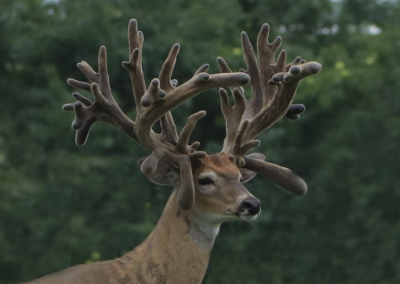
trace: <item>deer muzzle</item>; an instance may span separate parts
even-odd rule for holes
[[[254,216],[259,214],[261,210],[261,201],[258,199],[254,197],[249,197],[242,200],[242,201],[238,208],[241,216],[244,215],[250,216]]]

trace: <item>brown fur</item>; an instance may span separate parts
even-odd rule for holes
[[[209,170],[211,170],[216,173],[218,177],[214,183],[218,190],[208,193],[209,192],[204,193],[198,188],[200,186],[197,183],[196,198],[196,205],[199,209],[199,211],[206,212],[212,214],[225,215],[229,212],[236,212],[238,204],[244,197],[252,196],[250,192],[239,182],[240,178],[240,173],[238,168],[230,158],[230,154],[219,154],[205,157],[203,160],[203,164],[195,171],[193,176],[195,181],[198,179],[201,174]]]
[[[247,196],[251,194],[239,183],[239,170],[229,158],[229,155],[219,154],[220,155],[207,156],[200,167],[194,170],[193,177],[196,189],[196,197],[194,206],[189,210],[181,210],[177,204],[177,189],[172,193],[162,215],[153,231],[144,242],[123,257],[114,260],[75,266],[26,283],[33,284],[48,284],[53,283],[70,284],[154,284],[201,283],[206,271],[211,251],[221,222],[220,216],[224,215],[227,221],[234,216],[228,210],[234,210],[240,196]],[[199,175],[210,170],[214,171],[218,177],[215,181],[216,191],[204,193],[197,182]],[[214,220],[209,218],[214,216],[219,216]]]

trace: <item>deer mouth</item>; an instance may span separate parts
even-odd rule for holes
[[[242,220],[247,222],[255,220],[259,215],[261,211],[261,208],[260,211],[258,213],[254,214],[252,214],[248,212],[234,212],[230,210],[228,210],[229,213],[236,216],[237,217]]]
[[[239,215],[240,219],[248,222],[251,221],[256,220],[259,215],[261,211],[261,208],[260,211],[258,213],[254,214],[248,213],[249,212],[240,213]]]

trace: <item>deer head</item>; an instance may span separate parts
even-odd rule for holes
[[[285,115],[291,119],[297,119],[305,109],[303,105],[291,105],[298,86],[305,77],[318,73],[321,69],[321,64],[314,62],[307,62],[299,57],[286,66],[286,51],[282,49],[275,63],[275,54],[281,43],[280,36],[272,44],[268,43],[269,27],[266,23],[262,28],[257,40],[258,56],[258,63],[246,32],[242,32],[242,45],[247,68],[239,73],[232,73],[225,61],[220,56],[217,60],[222,73],[211,75],[207,73],[208,64],[201,66],[189,81],[181,85],[171,77],[180,46],[176,43],[172,48],[160,71],[159,77],[152,80],[146,89],[141,63],[142,59],[143,32],[138,31],[136,20],[130,20],[128,33],[130,50],[130,60],[122,63],[130,74],[137,111],[135,123],[123,113],[112,96],[107,69],[106,48],[101,46],[99,54],[99,72],[97,73],[85,62],[78,63],[78,68],[88,77],[89,83],[69,79],[68,84],[90,92],[94,95],[94,103],[76,92],[72,95],[79,101],[64,105],[64,110],[75,111],[75,119],[71,127],[76,129],[76,143],[81,146],[85,144],[91,127],[97,120],[112,124],[153,153],[139,161],[141,171],[155,183],[175,186],[177,190],[177,206],[183,210],[193,210],[213,221],[220,222],[240,218],[251,221],[260,211],[260,202],[242,185],[258,173],[270,179],[282,187],[298,195],[304,195],[307,190],[306,184],[290,170],[264,161],[265,157],[261,153],[245,154],[251,149],[261,144],[255,137]],[[194,96],[206,90],[220,86],[221,105],[226,124],[226,136],[221,154],[209,155],[202,151],[196,151],[201,143],[195,142],[189,145],[189,137],[199,119],[206,115],[206,111],[201,111],[190,116],[179,137],[170,110]],[[235,106],[229,106],[228,93],[221,87],[229,87],[235,100]],[[252,94],[249,100],[245,99],[243,85],[251,84]],[[161,132],[157,133],[151,128],[159,120],[161,124]]]

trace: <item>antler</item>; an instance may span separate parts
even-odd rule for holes
[[[197,152],[196,148],[201,144],[196,142],[189,146],[188,143],[190,135],[199,119],[206,115],[204,110],[190,116],[186,125],[178,136],[174,122],[170,111],[185,101],[196,95],[209,89],[217,87],[246,85],[249,81],[249,76],[243,73],[217,74],[212,75],[205,73],[208,69],[208,64],[201,66],[191,79],[178,87],[176,80],[171,80],[171,76],[179,50],[179,44],[174,45],[163,65],[158,78],[153,79],[146,90],[142,67],[142,57],[143,33],[137,29],[137,23],[134,19],[129,22],[128,34],[129,42],[129,61],[122,64],[130,74],[137,111],[136,121],[134,122],[123,113],[112,96],[108,75],[107,67],[106,48],[102,46],[99,53],[99,72],[97,73],[85,62],[78,63],[78,67],[86,76],[90,83],[82,82],[72,79],[67,81],[71,86],[91,92],[95,98],[94,103],[77,93],[72,94],[78,101],[73,104],[64,105],[64,110],[75,110],[75,119],[71,127],[76,129],[76,143],[81,146],[85,144],[91,127],[97,120],[112,124],[153,153],[141,164],[141,171],[148,176],[155,170],[160,159],[164,160],[173,166],[181,168],[181,188],[187,187],[191,193],[181,191],[179,195],[187,201],[179,201],[181,208],[190,208],[194,191],[193,185],[188,180],[187,175],[191,175],[191,171],[187,171],[190,159],[197,160],[206,156],[206,152]],[[153,125],[161,119],[161,133],[157,133],[152,130]]]
[[[85,144],[91,127],[95,122],[100,121],[112,124],[120,129],[134,140],[139,141],[135,132],[135,123],[124,114],[112,96],[108,75],[107,66],[107,59],[106,50],[103,45],[100,49],[98,58],[99,72],[97,73],[92,69],[88,63],[84,61],[77,64],[78,68],[85,74],[90,83],[78,81],[74,79],[68,79],[67,82],[72,86],[92,93],[94,97],[94,103],[90,100],[78,93],[73,93],[73,95],[78,101],[72,104],[65,104],[62,109],[69,111],[75,111],[75,119],[72,124],[72,128],[76,130],[76,144],[82,146]]]
[[[304,105],[291,105],[297,89],[302,79],[318,73],[322,67],[318,62],[307,62],[299,56],[291,63],[285,66],[286,58],[286,51],[282,49],[275,63],[275,55],[282,41],[281,37],[277,37],[272,43],[268,43],[269,29],[269,24],[264,24],[258,36],[257,46],[259,66],[252,46],[246,33],[242,32],[242,45],[247,71],[240,70],[250,76],[252,93],[250,100],[245,99],[243,88],[231,88],[235,101],[235,106],[230,107],[227,93],[224,89],[220,89],[222,110],[226,123],[226,136],[222,152],[235,154],[238,165],[266,176],[289,191],[301,195],[306,193],[307,187],[303,181],[288,169],[249,157],[242,158],[250,149],[259,145],[259,140],[254,140],[258,135],[284,116],[296,120],[305,109]],[[225,61],[219,57],[218,61],[221,71],[225,73],[232,73]]]

